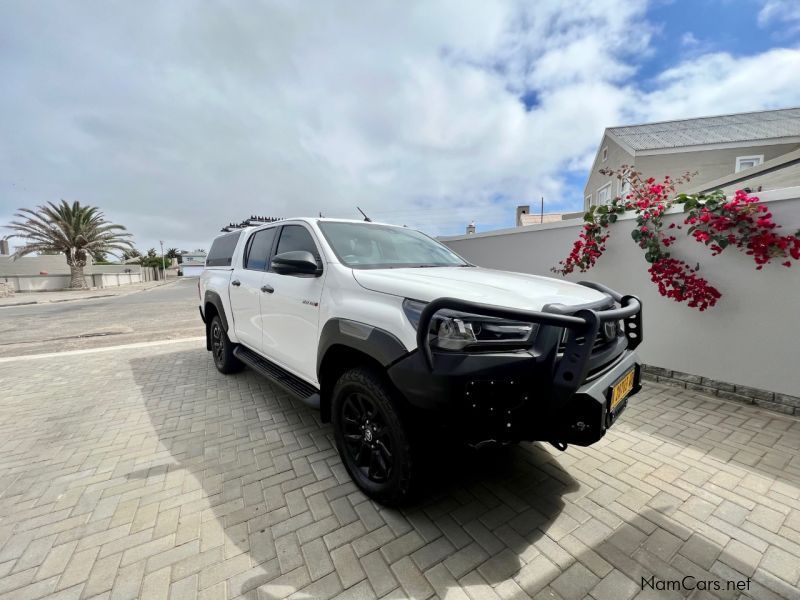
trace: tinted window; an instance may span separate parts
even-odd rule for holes
[[[444,245],[417,231],[407,228],[364,223],[332,222],[322,222],[318,224],[324,235],[342,263],[353,268],[441,267],[469,265]]]
[[[206,266],[231,266],[233,253],[240,237],[241,231],[236,231],[216,238],[213,242],[206,259]]]
[[[319,254],[311,235],[305,227],[298,225],[288,225],[283,227],[277,249],[276,254],[292,251],[308,251],[319,260]]]
[[[274,227],[258,231],[250,239],[244,265],[246,269],[257,270],[266,270],[270,252],[277,228]]]

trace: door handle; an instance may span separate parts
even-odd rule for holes
[[[231,283],[231,285],[239,287],[241,284],[239,280],[233,280]]]
[[[271,286],[266,284],[261,287],[261,291],[266,293],[270,293],[270,294],[274,292],[274,288]]]

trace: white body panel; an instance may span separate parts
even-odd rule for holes
[[[571,306],[602,300],[604,295],[594,290],[571,282],[538,276],[472,267],[396,268],[388,269],[351,269],[339,261],[317,225],[319,219],[292,219],[268,226],[303,223],[313,233],[323,264],[321,277],[299,277],[269,272],[256,272],[251,284],[241,278],[243,251],[249,237],[259,226],[243,230],[233,257],[233,268],[206,268],[201,278],[200,298],[204,298],[207,289],[220,295],[230,325],[228,334],[233,342],[242,343],[312,384],[318,385],[316,370],[320,330],[329,319],[339,318],[362,322],[390,333],[401,341],[409,351],[416,349],[416,331],[405,315],[402,306],[404,298],[427,301],[442,297],[450,297],[517,309],[538,310],[550,302]],[[230,285],[232,274],[240,279],[241,285],[238,290]],[[260,292],[262,284],[272,285],[273,293]],[[260,315],[255,316],[257,296]]]
[[[233,272],[229,289],[229,294],[233,320],[233,328],[239,341],[252,349],[262,351],[262,329],[263,325],[262,312],[262,298],[263,294],[261,290],[266,274],[262,271],[258,271],[236,268]],[[232,282],[239,282],[238,286]]]
[[[573,305],[601,301],[604,296],[600,292],[571,282],[533,275],[473,267],[439,267],[366,270],[353,270],[357,282],[366,289],[416,299],[427,302],[445,296],[471,301],[524,310],[541,310],[544,305],[554,303]]]

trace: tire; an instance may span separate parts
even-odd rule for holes
[[[225,331],[221,318],[217,315],[213,317],[209,327],[209,333],[211,340],[211,352],[216,367],[218,371],[224,374],[230,374],[240,371],[244,367],[243,363],[236,358],[233,353],[235,346],[230,340]]]
[[[336,444],[344,465],[356,485],[369,497],[384,505],[396,505],[404,503],[411,499],[416,477],[416,467],[413,458],[410,432],[392,400],[392,393],[380,375],[373,370],[365,367],[358,367],[345,372],[337,381],[332,394],[332,420]]]

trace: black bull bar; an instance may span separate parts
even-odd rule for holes
[[[579,282],[579,284],[596,290],[608,296],[605,301],[570,307],[559,304],[547,304],[539,311],[518,310],[446,297],[439,298],[428,303],[421,313],[417,329],[417,345],[431,371],[434,367],[433,354],[429,342],[430,323],[438,311],[447,309],[500,318],[565,328],[568,332],[563,358],[558,361],[553,382],[554,400],[565,399],[571,396],[581,385],[587,376],[592,350],[603,323],[609,321],[622,321],[628,350],[634,350],[642,341],[642,307],[638,298],[631,295],[622,295],[607,287],[593,282]],[[613,302],[616,307],[605,310],[597,310],[593,307],[607,305]]]

